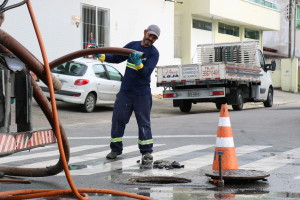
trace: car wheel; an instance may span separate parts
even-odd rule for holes
[[[273,105],[273,89],[271,88],[269,88],[267,100],[264,102],[263,102],[265,107],[272,107]]]
[[[242,110],[243,108],[244,101],[243,99],[243,95],[241,90],[238,90],[237,95],[237,103],[236,105],[232,105],[233,110],[238,111]]]
[[[82,110],[82,111],[87,112],[88,112],[88,113],[93,111],[95,107],[96,102],[96,98],[95,94],[91,93],[89,93],[86,98],[84,104],[80,105]]]
[[[190,101],[184,101],[182,106],[180,106],[180,108],[181,112],[185,112],[186,113],[190,112],[192,106],[192,102]]]

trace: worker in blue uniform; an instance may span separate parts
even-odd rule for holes
[[[140,41],[133,41],[125,45],[124,48],[132,49],[143,53],[143,59],[138,52],[133,52],[129,57],[120,55],[104,54],[95,55],[101,62],[120,63],[127,60],[127,63],[123,81],[115,102],[112,119],[111,137],[111,141],[110,145],[111,151],[106,157],[108,159],[115,159],[118,155],[122,154],[123,148],[123,143],[122,143],[125,127],[134,111],[138,126],[139,138],[138,143],[140,151],[142,155],[142,163],[148,163],[153,161],[153,157],[151,154],[153,151],[153,142],[150,119],[150,113],[152,105],[152,98],[150,85],[151,75],[159,60],[159,52],[153,44],[158,38],[160,34],[160,28],[156,25],[151,25],[146,29],[144,31],[144,38]]]

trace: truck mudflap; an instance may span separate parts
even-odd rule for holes
[[[189,89],[177,90],[167,90],[163,91],[163,98],[166,99],[200,99],[217,98],[221,98],[225,97],[225,87],[215,87],[210,89],[208,88]]]

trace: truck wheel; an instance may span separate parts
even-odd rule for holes
[[[85,101],[84,104],[81,104],[80,107],[82,111],[90,113],[91,112],[94,110],[96,102],[96,98],[95,94],[91,93],[90,92],[87,96]]]
[[[220,110],[222,105],[221,103],[215,103],[217,109]]]
[[[186,113],[190,112],[192,105],[193,104],[189,101],[184,101],[182,106],[180,106],[180,108],[181,112],[185,112]]]
[[[244,100],[243,99],[243,95],[241,90],[238,90],[237,95],[237,103],[236,105],[232,105],[233,110],[235,111],[239,111],[243,109]]]
[[[265,107],[272,107],[273,103],[273,89],[271,88],[269,88],[267,100],[264,102],[263,102]]]

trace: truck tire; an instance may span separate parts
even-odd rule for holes
[[[237,97],[236,95],[237,100],[237,104],[233,105],[232,106],[233,110],[235,111],[239,111],[243,109],[244,102],[243,98],[243,94],[241,90],[239,89],[237,93]]]
[[[186,101],[186,99],[183,103],[182,107],[181,105],[180,108],[181,112],[185,112],[186,113],[190,112],[192,106],[192,102],[190,101]]]
[[[263,101],[264,106],[267,107],[272,107],[273,105],[273,89],[271,88],[269,88],[267,99],[264,103]]]

